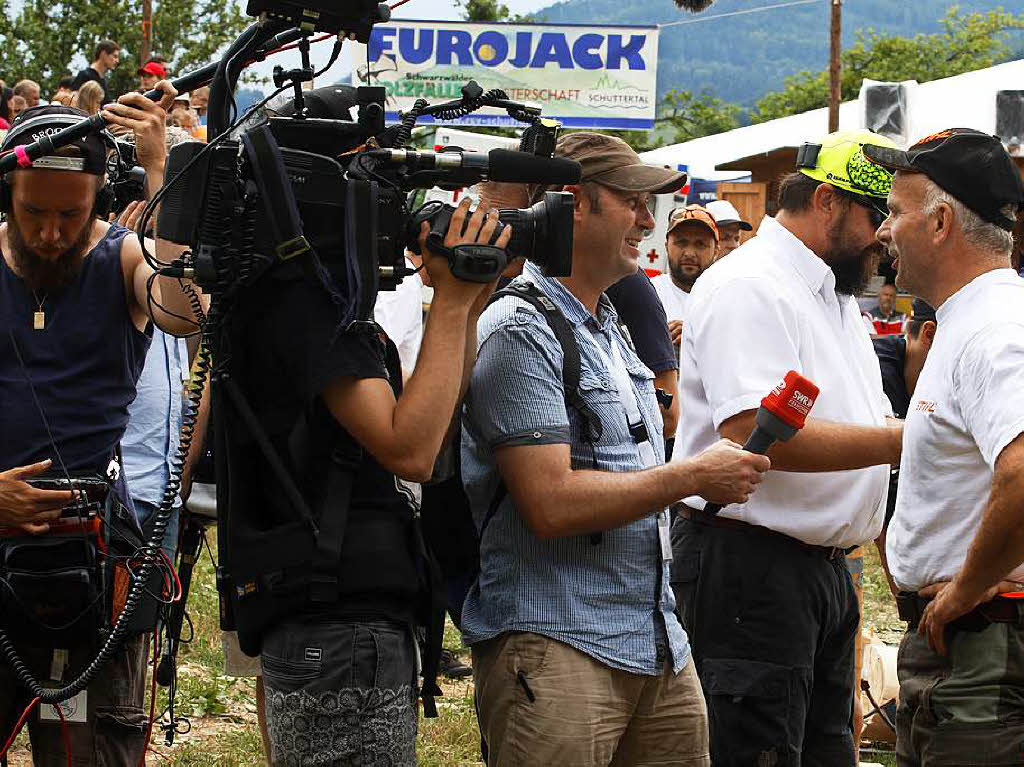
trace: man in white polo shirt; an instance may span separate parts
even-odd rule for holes
[[[900,702],[897,717],[899,766],[1020,765],[1024,762],[1024,603],[1002,593],[1024,591],[1024,451],[1024,282],[1010,267],[1013,228],[1024,203],[1021,175],[998,138],[969,129],[951,129],[923,139],[905,152],[870,148],[869,157],[897,171],[889,201],[891,212],[878,234],[895,257],[897,285],[935,305],[939,330],[914,392],[907,416],[896,509],[887,536],[888,565],[899,588],[900,615],[909,623],[899,654]]]
[[[891,143],[868,132],[837,133],[799,150],[797,170],[781,182],[778,216],[762,220],[757,235],[706,271],[691,292],[681,350],[681,423],[675,449],[680,458],[695,454],[721,436],[744,442],[752,430],[759,401],[793,368],[819,385],[821,392],[805,428],[793,438],[770,449],[772,467],[756,497],[744,505],[727,506],[715,517],[696,498],[685,499],[673,528],[673,583],[709,708],[712,762],[715,766],[798,765],[805,767],[851,767],[857,762],[850,725],[854,700],[854,646],[859,623],[858,601],[844,560],[844,550],[874,539],[882,529],[890,468],[899,459],[900,430],[889,425],[879,369],[854,296],[866,284],[882,248],[875,235],[892,177],[863,157],[864,142]]]
[[[714,217],[700,205],[687,205],[674,210],[670,216],[666,240],[668,271],[651,280],[665,310],[671,341],[678,351],[689,293],[698,277],[715,261],[719,236]]]

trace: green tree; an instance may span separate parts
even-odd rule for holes
[[[475,22],[503,22],[509,18],[510,14],[508,7],[496,0],[459,0],[457,3],[462,10],[463,17],[466,21]]]
[[[915,80],[925,82],[988,67],[1007,59],[1010,53],[1007,37],[1010,30],[1024,29],[1024,14],[1017,16],[1002,10],[962,14],[955,5],[940,22],[943,28],[941,32],[910,37],[878,34],[872,30],[859,32],[856,43],[842,53],[842,99],[856,99],[864,79],[887,81]],[[828,102],[828,71],[817,72],[804,71],[786,79],[784,89],[767,95],[760,100],[752,117],[755,123],[826,106]]]
[[[122,46],[120,66],[108,76],[108,87],[115,96],[137,87],[142,21],[141,0],[63,0],[55,3],[50,0],[28,0],[17,14],[12,15],[5,0],[0,0],[0,77],[10,82],[27,76],[41,84],[44,95],[52,92],[60,78],[71,71],[71,59],[80,53],[89,63],[96,43],[103,39],[113,39]],[[180,73],[212,61],[218,51],[249,23],[236,3],[213,0],[156,0],[153,4],[152,51],[167,60],[173,72]]]
[[[542,21],[538,17],[528,14],[512,14],[507,6],[497,0],[456,0],[456,4],[461,8],[464,20],[472,22],[511,23],[519,23],[537,21]]]
[[[724,132],[739,127],[739,118],[740,110],[737,105],[724,102],[705,90],[697,94],[685,89],[671,89],[663,96],[656,122],[669,124],[675,131],[674,142],[681,142],[705,136]]]

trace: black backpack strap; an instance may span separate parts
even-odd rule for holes
[[[264,201],[264,211],[274,238],[275,253],[279,260],[284,261],[311,250],[310,245],[304,235],[301,216],[290,183],[281,183],[281,179],[288,178],[280,148],[268,124],[242,133],[241,139],[257,185]]]
[[[429,718],[437,717],[435,697],[442,696],[443,692],[437,683],[442,649],[445,619],[447,608],[447,592],[439,565],[427,546],[423,533],[419,512],[414,515],[413,523],[414,543],[419,564],[418,569],[424,582],[421,585],[426,597],[422,606],[419,617],[426,631],[425,642],[421,656],[423,681],[420,693],[423,704],[424,717]]]
[[[563,354],[562,377],[564,395],[567,405],[578,414],[584,426],[584,437],[592,445],[602,437],[603,427],[598,416],[586,402],[580,390],[581,366],[580,351],[571,327],[562,312],[543,292],[531,282],[514,283],[494,293],[488,301],[488,306],[503,297],[510,296],[524,300],[540,312],[556,337]],[[496,513],[507,492],[504,482],[500,482],[481,527],[479,537],[482,542],[484,529]],[[590,536],[591,545],[598,545],[603,538],[603,534],[599,532]]]
[[[578,345],[571,327],[565,317],[555,304],[532,283],[524,283],[517,286],[511,285],[493,294],[488,303],[492,303],[501,298],[509,296],[524,300],[540,312],[556,337],[563,354],[562,377],[564,394],[567,404],[580,415],[585,427],[585,437],[590,443],[598,442],[603,432],[603,427],[598,417],[585,401],[580,391],[581,359]]]
[[[316,519],[277,451],[274,447],[238,384],[229,376],[224,376],[221,382],[235,408],[263,453],[266,460],[298,516],[307,524],[317,537],[320,533]]]

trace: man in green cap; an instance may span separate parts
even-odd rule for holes
[[[709,711],[712,763],[717,767],[802,765],[806,767],[853,767],[857,759],[850,725],[857,691],[853,664],[860,609],[843,554],[879,535],[884,515],[890,465],[900,460],[900,430],[890,425],[879,369],[854,296],[864,288],[882,251],[874,233],[884,218],[892,176],[863,157],[865,143],[891,144],[869,132],[839,132],[799,150],[796,171],[782,180],[777,216],[764,218],[755,236],[706,270],[691,292],[680,357],[681,420],[675,454],[685,460],[722,437],[743,443],[753,430],[757,405],[793,369],[819,385],[820,394],[804,428],[793,438],[768,450],[773,467],[756,494],[713,515],[698,497],[683,500],[674,526],[672,579],[683,624],[690,636]]]

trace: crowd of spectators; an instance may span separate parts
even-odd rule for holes
[[[0,78],[0,141],[17,115],[25,109],[48,103],[79,108],[91,116],[98,113],[103,106],[113,101],[121,93],[112,93],[108,75],[119,66],[121,59],[121,46],[113,40],[103,40],[94,47],[90,64],[73,75],[69,73],[56,80],[56,87],[43,98],[45,88],[32,79],[19,79],[10,87]],[[167,113],[167,125],[179,128],[195,139],[206,141],[206,108],[210,89],[204,86],[190,93],[180,93]],[[158,82],[171,76],[167,62],[161,56],[152,56],[137,69],[137,91],[144,93],[153,89]]]

